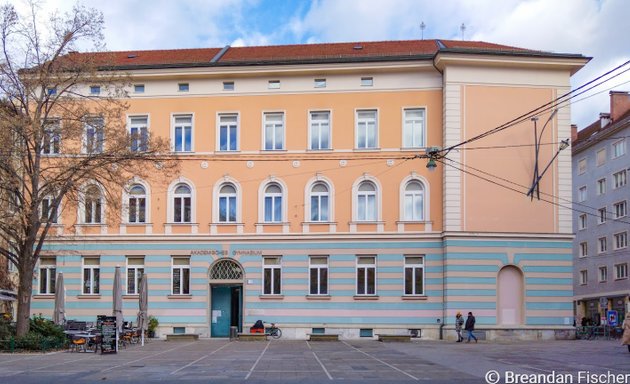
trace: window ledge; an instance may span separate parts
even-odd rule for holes
[[[309,148],[305,151],[310,152],[315,152],[319,153],[324,152],[333,152],[335,151],[331,148],[325,148],[319,149]]]
[[[375,221],[353,221],[349,222],[350,225],[354,225],[369,224],[383,224],[386,222],[377,220]]]
[[[76,223],[75,226],[84,227],[104,227],[108,225],[105,223]]]
[[[81,299],[100,299],[101,297],[101,295],[99,294],[81,294],[76,296],[78,297],[76,298]]]
[[[304,225],[306,224],[309,225],[335,225],[338,223],[335,221],[305,221],[300,224]]]
[[[180,295],[171,294],[166,296],[168,297],[166,298],[170,299],[187,300],[192,299],[192,295],[188,294],[184,294]]]
[[[125,222],[127,223],[122,223],[122,225],[129,226],[138,226],[138,227],[142,226],[153,225],[153,223],[149,222]]]
[[[263,149],[265,148],[261,149],[261,153],[270,152],[288,152],[288,150],[283,148],[281,149]]]
[[[353,151],[356,152],[372,152],[379,151],[382,149],[379,147],[375,147],[371,148],[354,148]]]
[[[432,221],[426,220],[399,220],[401,221],[396,221],[396,224],[427,224],[432,223]]]
[[[219,155],[219,156],[223,155],[227,155],[240,154],[241,152],[241,150],[240,149],[234,150],[223,150],[217,149],[214,153],[215,155]]]
[[[329,295],[306,295],[306,299],[309,300],[331,300],[331,296]]]
[[[264,300],[282,300],[284,299],[284,295],[280,294],[282,295],[259,295],[259,299]]]
[[[290,225],[290,223],[288,222],[259,222],[254,224],[257,226],[275,226]]]
[[[187,222],[168,222],[163,224],[166,226],[166,225],[175,226],[199,226],[199,223]]]
[[[244,225],[244,223],[242,222],[212,222],[208,225],[226,226],[235,226]]]
[[[405,295],[401,297],[402,300],[417,301],[421,301],[428,300],[428,297],[425,295]]]
[[[377,295],[354,295],[353,298],[355,300],[379,300],[379,296]]]
[[[137,299],[135,300],[139,299],[139,294],[125,294],[124,296],[123,294],[123,299]]]
[[[55,294],[54,293],[52,294],[41,294],[33,295],[33,299],[53,299],[55,298]]]

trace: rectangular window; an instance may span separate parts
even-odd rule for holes
[[[263,295],[281,295],[281,258],[277,256],[272,257],[263,257]]]
[[[377,148],[377,138],[378,134],[377,119],[377,110],[361,110],[356,112],[356,148],[361,149],[373,149]]]
[[[264,131],[264,150],[284,150],[284,113],[264,113],[263,119]]]
[[[143,84],[135,84],[134,87],[134,93],[144,93],[145,91],[145,85]]]
[[[626,170],[622,170],[613,174],[613,189],[617,189],[626,185],[627,183],[627,174]]]
[[[186,295],[190,294],[190,257],[172,257],[172,295]]]
[[[99,86],[90,86],[90,94],[93,95],[99,95],[101,92],[101,87]]]
[[[82,294],[93,294],[95,295],[100,293],[100,257],[83,257],[83,287]]]
[[[179,83],[178,86],[178,91],[181,92],[188,92],[189,90],[189,83]]]
[[[599,179],[597,182],[597,193],[598,195],[602,195],[606,193],[606,180],[604,177],[603,179]]]
[[[361,77],[361,86],[368,87],[369,87],[373,86],[373,77]]]
[[[408,148],[419,148],[425,146],[425,110],[420,108],[404,110],[403,125],[403,147]]]
[[[580,272],[580,285],[587,285],[588,279],[588,272],[587,270],[583,270],[581,271]]]
[[[626,248],[628,244],[628,236],[627,232],[623,232],[615,234],[614,235],[614,249],[616,250]]]
[[[137,116],[129,118],[129,131],[131,143],[131,151],[136,152],[143,152],[148,150],[148,116]]]
[[[627,201],[624,201],[613,204],[613,208],[615,213],[615,219],[618,219],[626,216],[627,214]]]
[[[47,88],[47,93],[49,96],[53,96],[57,94],[57,88],[55,87],[51,87]]]
[[[314,79],[314,87],[317,88],[325,88],[327,84],[326,83],[326,79],[324,78],[317,78],[319,79]]]
[[[625,139],[620,139],[612,144],[612,157],[613,159],[621,156],[625,154],[626,152],[626,143]]]
[[[627,262],[622,264],[616,264],[615,267],[615,279],[627,279],[628,277],[628,266]]]
[[[57,223],[58,221],[57,209],[54,206],[54,200],[52,196],[47,196],[42,199],[41,204],[40,217],[43,222]]]
[[[318,111],[310,113],[310,145],[309,149],[314,150],[323,150],[330,149],[330,111]]]
[[[606,222],[607,213],[606,208],[601,208],[599,209],[598,210],[598,224],[602,224]]]
[[[580,174],[580,175],[585,173],[587,169],[587,159],[585,158],[583,158],[578,161],[578,174]]]
[[[588,256],[588,243],[586,242],[582,242],[579,244],[580,250],[580,257],[584,257]]]
[[[144,257],[127,257],[127,274],[126,272],[127,280],[127,295],[135,295],[139,294],[139,290],[138,292],[141,277],[144,273]]]
[[[376,256],[357,256],[356,273],[356,295],[375,295],[376,291],[375,287],[376,281]]]
[[[234,91],[235,89],[235,83],[232,81],[227,81],[223,82],[223,90],[226,91]]]
[[[41,153],[46,155],[53,154],[60,154],[60,145],[61,133],[60,122],[57,118],[53,120],[49,120],[43,123],[44,129],[42,140],[42,146]]]
[[[578,223],[578,229],[581,230],[586,229],[587,227],[587,216],[586,214],[582,214],[579,216]]]
[[[310,285],[309,294],[314,295],[328,295],[328,257],[324,256],[310,256],[310,265],[309,269],[310,279]]]
[[[280,80],[269,80],[268,83],[268,89],[280,89]]]
[[[606,148],[601,148],[603,149],[598,150],[596,154],[596,162],[597,166],[601,166],[601,165],[605,164],[606,160]]]
[[[238,114],[219,114],[219,151],[236,151],[238,148]]]
[[[584,202],[587,198],[587,187],[585,186],[583,186],[578,189],[578,202]]]
[[[84,132],[83,153],[92,154],[97,154],[103,152],[104,137],[104,122],[103,118],[99,117],[92,117],[87,119],[84,124]]]
[[[607,237],[602,237],[598,239],[598,253],[605,253],[607,250]]]
[[[405,283],[405,295],[424,295],[424,256],[406,256],[405,259],[404,275]]]
[[[174,152],[192,152],[192,139],[193,131],[192,120],[192,116],[188,115],[184,115],[180,116],[174,116]]]
[[[603,266],[598,268],[599,272],[599,282],[606,282],[607,280],[607,267],[605,266]]]
[[[45,295],[46,294],[55,294],[56,276],[56,259],[53,257],[43,257],[40,259],[39,280],[39,294]]]

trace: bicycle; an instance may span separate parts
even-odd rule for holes
[[[265,333],[269,334],[271,336],[275,339],[279,339],[282,335],[282,331],[281,329],[277,327],[275,323],[269,323],[271,324],[270,326],[265,328]]]

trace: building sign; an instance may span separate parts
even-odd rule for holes
[[[604,310],[608,308],[608,301],[607,297],[600,297],[599,300],[599,304],[601,309],[605,309]]]
[[[617,326],[618,324],[618,314],[616,310],[610,310],[608,311],[607,312],[607,317],[608,325],[611,326]]]
[[[101,315],[97,317],[97,324],[102,336],[101,337],[101,354],[116,353],[117,331],[116,321],[116,317],[112,316],[105,316]]]

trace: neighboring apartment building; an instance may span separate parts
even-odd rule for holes
[[[475,312],[478,328],[486,329],[488,338],[510,335],[522,337],[558,337],[573,324],[571,209],[524,196],[458,170],[479,169],[521,184],[531,184],[534,160],[532,125],[530,121],[449,152],[435,173],[429,172],[424,154],[429,146],[448,147],[482,133],[569,92],[571,76],[589,61],[582,55],[548,53],[481,42],[424,40],[205,49],[114,52],[115,68],[128,73],[132,80],[127,121],[130,132],[149,132],[171,138],[173,154],[182,159],[181,174],[164,180],[158,170],[149,181],[130,177],[128,189],[120,194],[125,206],[120,224],[107,212],[101,185],[87,182],[82,204],[60,216],[55,239],[40,262],[31,311],[51,316],[54,303],[52,275],[63,271],[67,293],[66,318],[93,321],[96,315],[111,313],[113,270],[120,264],[125,277],[124,317],[135,321],[139,275],[149,274],[149,313],[160,320],[159,335],[182,332],[226,338],[231,326],[246,329],[259,319],[280,324],[284,337],[302,339],[312,332],[338,333],[343,338],[371,337],[378,333],[403,334],[420,329],[423,337],[438,337],[441,325],[452,328],[456,311]],[[564,150],[542,180],[540,187],[557,201],[571,199],[571,165],[569,152]],[[554,144],[570,136],[570,110],[559,109],[543,139]],[[541,147],[540,160],[547,163],[558,150],[557,144]]]
[[[576,236],[574,243],[574,286],[577,318],[585,317],[599,324],[606,315],[607,310],[617,310],[618,321],[623,321],[625,314],[630,308],[630,281],[628,277],[628,266],[630,262],[630,249],[627,244],[630,230],[630,217],[628,213],[628,204],[630,204],[630,187],[627,182],[630,171],[630,96],[628,92],[610,91],[610,113],[600,113],[600,119],[582,130],[574,132],[573,149],[574,229]]]

